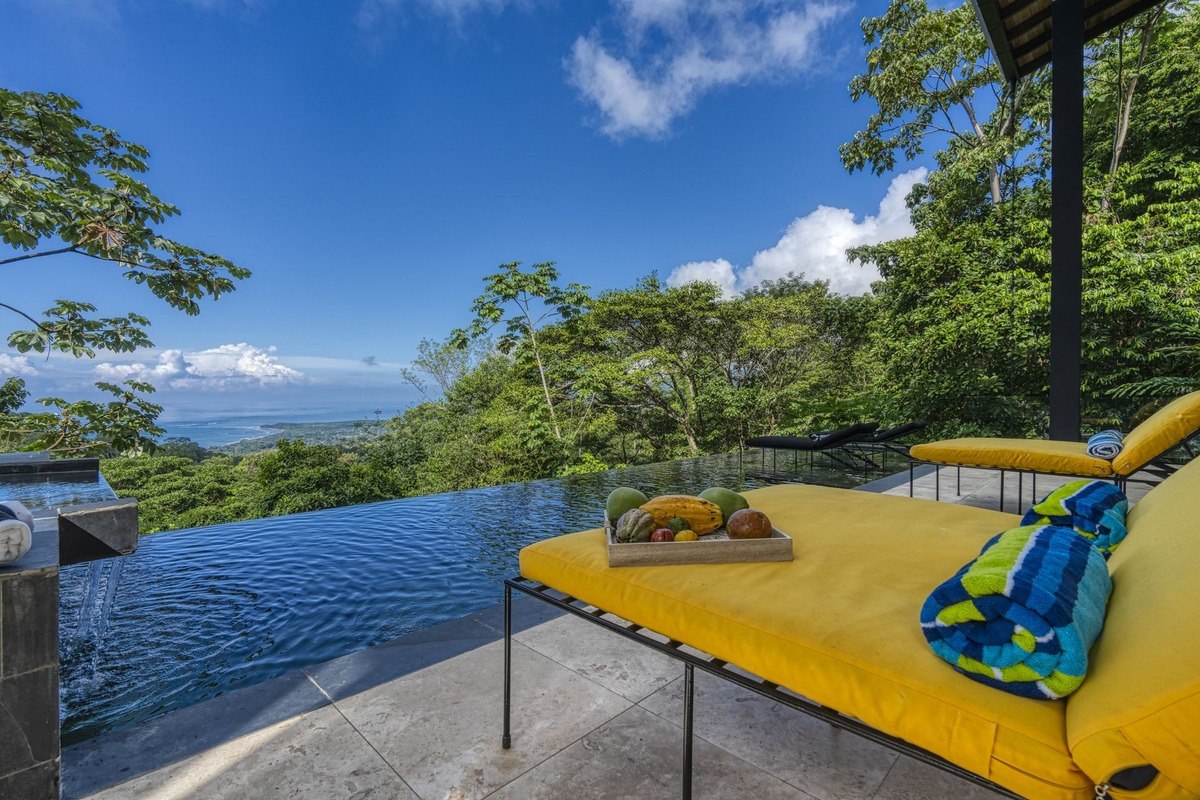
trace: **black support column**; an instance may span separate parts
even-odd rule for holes
[[[1052,202],[1051,236],[1052,240],[1049,401],[1051,439],[1078,441],[1080,436],[1081,422],[1080,366],[1082,341],[1081,319],[1082,291],[1084,33],[1084,4],[1082,0],[1052,0],[1052,108],[1051,112]]]

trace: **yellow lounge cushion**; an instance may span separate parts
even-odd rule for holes
[[[932,655],[919,626],[919,608],[929,592],[975,555],[989,537],[1018,523],[1016,516],[983,509],[822,487],[789,485],[747,492],[751,505],[767,513],[777,527],[795,537],[795,561],[778,563],[609,568],[600,530],[571,534],[528,546],[520,554],[521,574],[709,653],[917,745],[1035,800],[1091,800],[1092,784],[1073,762],[1066,742],[1065,701],[1038,701],[999,692],[959,675]]]
[[[1088,678],[1067,704],[1067,734],[1075,761],[1094,779],[1101,782],[1122,769],[1148,764],[1160,770],[1160,778],[1146,790],[1133,793],[1113,792],[1113,796],[1151,800],[1200,797],[1200,507],[1200,461],[1194,461],[1153,489],[1128,514],[1129,535],[1109,561],[1114,586],[1103,632],[1092,651]]]
[[[1113,464],[1107,460],[1089,456],[1086,451],[1086,443],[1055,440],[989,438],[961,438],[916,445],[911,448],[910,455],[915,459],[942,464],[1103,478],[1115,477]]]
[[[1165,406],[1131,431],[1124,439],[1122,452],[1112,460],[1112,466],[1119,475],[1129,475],[1165,453],[1191,435],[1200,430],[1200,390],[1176,399]]]

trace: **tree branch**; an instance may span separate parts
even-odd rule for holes
[[[43,323],[21,310],[5,303],[0,302],[0,307],[11,311],[23,317],[27,320],[32,323],[40,330],[47,333],[52,332]]]
[[[79,252],[76,246],[71,246],[53,250],[25,254],[5,259],[0,259],[0,266],[41,257],[49,256],[73,252]]]

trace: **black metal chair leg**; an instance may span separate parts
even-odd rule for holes
[[[1015,511],[1019,514],[1021,513],[1023,493],[1023,472],[1018,470],[1017,504]]]
[[[909,494],[910,498],[914,496],[914,475],[915,469],[914,462],[910,461],[908,467],[909,465]]]
[[[1000,479],[999,502],[999,510],[1004,512],[1005,502],[1005,471],[1000,469]]]
[[[502,744],[503,749],[510,749],[511,745],[510,716],[511,706],[511,646],[512,624],[512,588],[506,584],[504,588],[504,689],[503,729]]]
[[[684,800],[692,799],[693,736],[694,666],[689,663],[684,663],[684,731],[682,773],[682,786],[681,795]]]
[[[935,500],[940,500],[940,467],[935,467]]]
[[[961,497],[961,466],[956,467],[956,496]]]

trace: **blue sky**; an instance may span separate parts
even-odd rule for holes
[[[64,256],[9,270],[4,301],[37,311],[59,297],[94,300],[105,312],[141,311],[152,318],[156,351],[94,363],[19,358],[0,350],[0,369],[25,373],[34,389],[81,392],[92,379],[136,374],[155,381],[171,416],[252,407],[399,408],[413,398],[398,376],[422,337],[439,337],[464,322],[483,275],[504,261],[557,260],[565,278],[603,289],[625,286],[646,274],[718,280],[730,293],[791,270],[829,278],[841,291],[862,292],[872,276],[842,258],[845,246],[903,235],[908,228],[901,198],[921,171],[878,177],[844,172],[836,151],[861,125],[871,109],[851,103],[845,86],[863,62],[858,20],[882,11],[886,3],[791,0],[308,0],[9,0],[0,81],[7,88],[65,92],[83,101],[86,115],[151,148],[150,185],[184,211],[166,229],[174,237],[218,252],[254,270],[254,277],[194,318],[178,314],[96,262]]]

